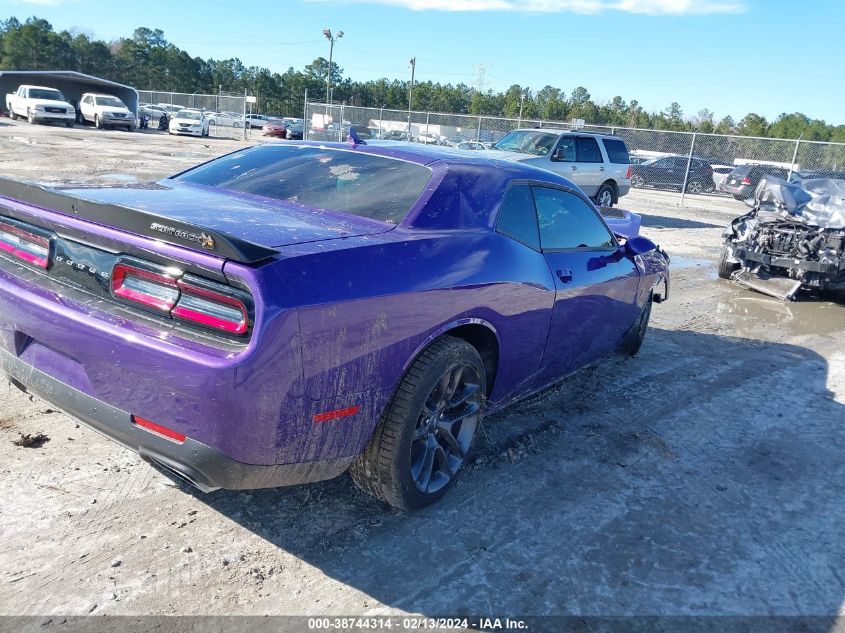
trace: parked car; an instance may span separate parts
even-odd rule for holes
[[[201,111],[197,110],[182,109],[180,111],[173,113],[169,122],[168,130],[170,134],[184,134],[198,136],[208,136],[209,132],[209,124],[208,120]]]
[[[630,186],[631,168],[628,151],[623,140],[615,136],[567,131],[528,129],[519,129],[511,132],[493,145],[492,150],[500,152],[503,158],[522,162],[560,174],[572,180],[600,206],[610,207],[629,191]]]
[[[429,133],[422,133],[418,135],[417,140],[418,142],[426,144],[439,144],[440,138],[438,135]]]
[[[79,104],[79,112],[81,119],[80,123],[91,122],[98,128],[124,128],[128,131],[134,131],[136,127],[136,116],[120,99],[112,95],[93,93],[86,93],[81,96]]]
[[[298,122],[293,122],[288,124],[287,129],[287,138],[291,140],[302,140],[304,133],[304,124],[300,121]]]
[[[755,190],[761,181],[767,176],[771,176],[792,182],[797,182],[801,180],[801,176],[796,171],[790,175],[789,170],[778,166],[758,164],[746,164],[735,167],[732,171],[720,185],[721,190],[731,194],[735,199],[742,200],[753,198]]]
[[[245,119],[248,129],[261,128],[270,120],[267,116],[258,114],[248,114]]]
[[[645,163],[653,160],[656,158],[653,156],[646,156],[634,154],[630,154],[630,165],[637,165]]]
[[[845,171],[830,170],[824,169],[810,169],[808,170],[802,170],[797,176],[803,181],[815,179],[845,179]]]
[[[630,185],[636,188],[646,187],[667,188],[683,190],[685,181],[687,193],[697,193],[712,192],[714,188],[712,167],[708,161],[699,157],[677,156],[666,156],[637,165],[632,166]],[[687,177],[687,168],[689,164],[689,174]]]
[[[6,94],[6,106],[12,119],[25,118],[32,124],[37,123],[55,122],[63,123],[68,127],[73,127],[76,116],[75,107],[71,105],[60,91],[53,88],[30,85],[20,85],[15,93]]]
[[[360,139],[367,140],[374,138],[373,134],[370,128],[365,125],[353,124],[344,124],[342,136],[344,141],[347,138],[350,128],[353,128]]]
[[[156,106],[149,105],[145,105],[139,108],[139,116],[146,113],[149,117],[148,125],[149,129],[167,130],[169,125],[170,117],[168,112]]]
[[[210,126],[231,127],[238,128],[242,127],[242,116],[232,114],[224,112],[206,112],[204,113],[208,121]]]
[[[412,141],[415,139],[405,131],[395,130],[391,130],[389,131],[385,131],[382,135],[382,140],[408,141]]]
[[[646,333],[653,302],[667,297],[668,259],[644,236],[617,237],[580,188],[558,175],[523,164],[417,145],[293,143],[247,147],[146,187],[106,186],[52,189],[0,179],[0,242],[12,245],[0,253],[0,365],[13,381],[202,490],[270,487],[333,478],[347,469],[361,489],[398,508],[413,509],[433,502],[449,490],[472,449],[484,415],[555,382],[619,349],[635,355]]]
[[[185,109],[185,107],[180,105],[168,104],[164,103],[160,103],[155,106],[165,111],[170,115],[181,110]]]
[[[795,300],[800,290],[845,290],[845,180],[811,179],[801,183],[790,183],[770,175],[764,175],[748,204],[752,206],[749,212],[733,220],[723,233],[724,247],[717,269],[720,278],[729,279],[754,290],[784,300]]]
[[[278,137],[283,139],[287,137],[287,126],[282,119],[269,119],[262,128],[262,134],[265,136]]]
[[[456,146],[457,149],[473,151],[484,151],[490,148],[482,143],[475,141],[463,141]]]
[[[720,186],[726,180],[728,175],[732,172],[735,167],[734,165],[723,165],[711,164],[712,172],[712,178],[714,185],[714,190],[721,191]]]

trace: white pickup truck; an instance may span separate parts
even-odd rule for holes
[[[60,91],[52,88],[32,85],[21,85],[15,93],[6,94],[6,106],[12,119],[25,118],[31,123],[52,121],[64,123],[67,127],[73,127],[76,116],[75,108],[68,102]]]

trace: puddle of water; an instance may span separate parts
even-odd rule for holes
[[[705,267],[714,268],[715,265],[713,261],[709,259],[704,259],[692,258],[681,256],[675,256],[670,254],[670,269],[684,269],[700,267]]]
[[[133,183],[138,182],[138,178],[134,175],[119,173],[107,173],[105,174],[101,174],[100,177],[111,180],[115,180],[121,182],[129,182]]]
[[[748,336],[770,329],[779,330],[791,335],[827,335],[845,330],[845,304],[799,295],[799,300],[795,302],[787,302],[759,295],[748,290],[747,294],[719,301],[716,311],[720,318],[730,317],[733,329],[741,336]]]

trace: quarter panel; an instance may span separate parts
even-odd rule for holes
[[[554,300],[554,284],[543,256],[511,239],[488,231],[416,236],[406,233],[406,239],[293,258],[285,263],[285,279],[299,305],[306,392],[315,401],[378,390],[392,392],[405,367],[422,343],[445,324],[470,317],[491,323],[497,332],[500,346],[499,371],[492,400],[498,400],[528,390],[539,367]]]

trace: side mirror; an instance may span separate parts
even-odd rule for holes
[[[625,255],[630,258],[657,249],[656,245],[650,240],[642,236],[636,236],[626,241],[624,247]]]

